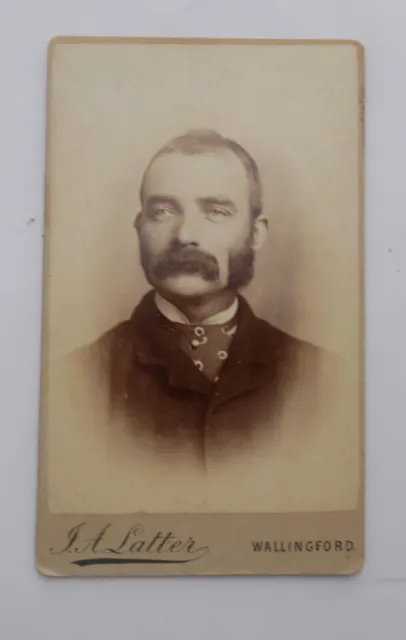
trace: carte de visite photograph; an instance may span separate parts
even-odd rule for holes
[[[48,47],[48,68],[43,313],[37,548],[38,568],[48,575],[106,575],[186,573],[350,573],[360,569],[363,556],[363,332],[363,47],[351,40],[248,40],[56,37]]]

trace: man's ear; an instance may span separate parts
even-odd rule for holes
[[[256,251],[260,250],[265,242],[267,238],[268,232],[268,220],[262,215],[261,215],[255,219],[253,229],[252,244],[252,248]]]
[[[140,211],[135,218],[133,224],[134,228],[138,231],[139,231],[140,227],[142,212]]]

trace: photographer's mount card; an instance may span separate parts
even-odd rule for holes
[[[59,37],[49,47],[42,379],[37,542],[37,562],[40,572],[52,576],[219,574],[343,574],[359,572],[363,563],[364,462],[363,454],[363,48],[355,41],[98,38]]]

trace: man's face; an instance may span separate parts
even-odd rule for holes
[[[140,244],[141,258],[146,276],[151,285],[164,293],[187,297],[199,297],[228,288],[236,288],[246,283],[252,275],[253,253],[252,245],[253,227],[249,202],[249,186],[245,168],[237,156],[227,149],[190,155],[176,152],[163,154],[154,161],[148,170],[144,180],[142,211],[137,222]]]

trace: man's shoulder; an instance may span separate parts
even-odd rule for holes
[[[323,352],[322,348],[304,339],[300,338],[260,317],[255,316],[255,323],[253,328],[257,342],[263,347],[264,351],[272,350],[271,352],[282,350],[294,353],[300,353],[315,357],[320,356]]]
[[[275,366],[279,367],[282,376],[286,379],[298,384],[303,393],[307,390],[314,395],[314,399],[319,398],[320,390],[323,389],[330,394],[334,389],[341,371],[342,363],[338,355],[325,348],[291,334],[277,327],[262,319],[257,318],[257,335],[261,334],[261,341],[263,345],[263,358],[262,362],[273,370]]]
[[[103,333],[96,339],[83,345],[78,347],[65,356],[65,363],[75,368],[92,367],[96,366],[102,370],[107,367],[118,351],[125,349],[130,341],[130,323],[126,320],[116,325]]]
[[[84,347],[94,351],[96,353],[107,355],[125,345],[131,340],[131,324],[129,320],[126,320],[119,323],[99,336],[94,342]]]

